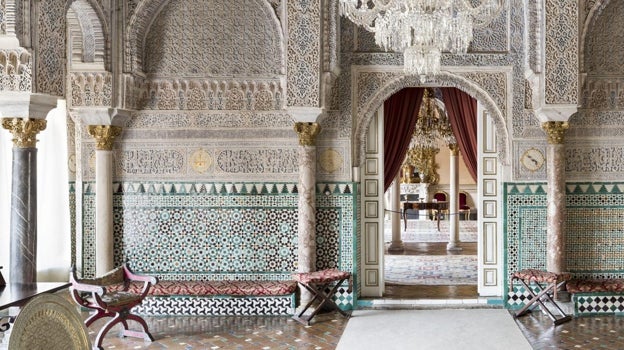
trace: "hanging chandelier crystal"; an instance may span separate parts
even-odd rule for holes
[[[436,171],[435,156],[439,151],[439,139],[448,145],[456,143],[447,114],[437,102],[433,89],[427,87],[424,92],[423,98],[418,117],[407,154],[407,163],[418,169],[422,177],[421,181],[426,183],[437,184],[439,176]]]
[[[473,36],[473,28],[479,28],[485,26],[500,13],[504,0],[340,0],[340,13],[353,22],[374,33],[376,43],[387,51],[391,50],[404,53],[404,69],[406,74],[414,74],[424,77],[434,76],[440,72],[440,59],[442,52],[447,51],[455,54],[466,53]]]

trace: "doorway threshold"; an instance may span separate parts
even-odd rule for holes
[[[459,309],[478,308],[503,308],[502,300],[498,297],[488,298],[490,297],[476,297],[478,298],[456,299],[407,299],[385,298],[365,298],[357,300],[357,307],[365,309],[367,308],[400,309],[420,309],[449,308]]]

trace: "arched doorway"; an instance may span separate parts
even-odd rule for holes
[[[475,299],[477,295],[477,230],[476,209],[471,198],[476,198],[477,170],[476,153],[477,101],[458,89],[445,87],[403,88],[384,102],[384,183],[385,190],[384,247],[384,299]],[[445,205],[443,209],[432,209],[439,205]],[[395,175],[400,164],[400,175]]]
[[[361,212],[360,221],[360,294],[364,297],[382,297],[385,288],[383,270],[383,177],[383,114],[380,110],[384,100],[402,88],[424,86],[415,76],[403,76],[400,68],[358,67],[352,72],[355,76],[354,105],[352,109],[356,118],[354,137],[354,163],[359,164],[361,186],[360,197]],[[444,72],[433,81],[428,82],[426,86],[450,86],[459,88],[473,97],[479,102],[478,115],[478,167],[479,181],[477,185],[477,194],[478,266],[478,292],[480,296],[502,296],[503,291],[502,212],[502,191],[498,188],[502,185],[504,166],[508,164],[508,136],[503,115],[508,113],[510,102],[504,99],[495,101],[485,89],[474,81],[455,73]],[[509,75],[509,72],[494,70],[488,73]]]

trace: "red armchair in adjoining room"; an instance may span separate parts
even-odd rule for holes
[[[465,192],[459,192],[459,214],[463,214],[464,218],[464,220],[469,220],[470,218],[471,208],[468,204],[468,197],[469,195]]]
[[[448,196],[446,192],[440,191],[433,194],[433,200],[437,202],[447,202],[448,200]],[[443,215],[448,215],[449,211],[445,209],[440,211],[440,215],[445,216]],[[437,214],[437,210],[434,209],[432,210],[433,218],[435,218]]]

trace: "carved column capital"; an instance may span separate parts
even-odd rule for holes
[[[459,156],[460,151],[457,143],[452,143],[448,145],[450,152],[452,156]]]
[[[296,122],[294,128],[294,130],[298,133],[299,137],[299,144],[302,146],[314,146],[316,137],[319,133],[321,129],[320,125],[318,123],[308,122]]]
[[[554,121],[550,121],[542,123],[542,127],[548,135],[548,143],[553,144],[564,144],[564,139],[565,133],[569,126],[568,122]]]
[[[114,138],[121,134],[122,128],[118,126],[108,125],[88,125],[88,132],[91,136],[95,138],[96,142],[96,150],[112,150]]]
[[[2,118],[2,126],[13,134],[13,139],[14,147],[21,148],[36,148],[36,136],[38,133],[46,128],[46,119],[13,118]]]

